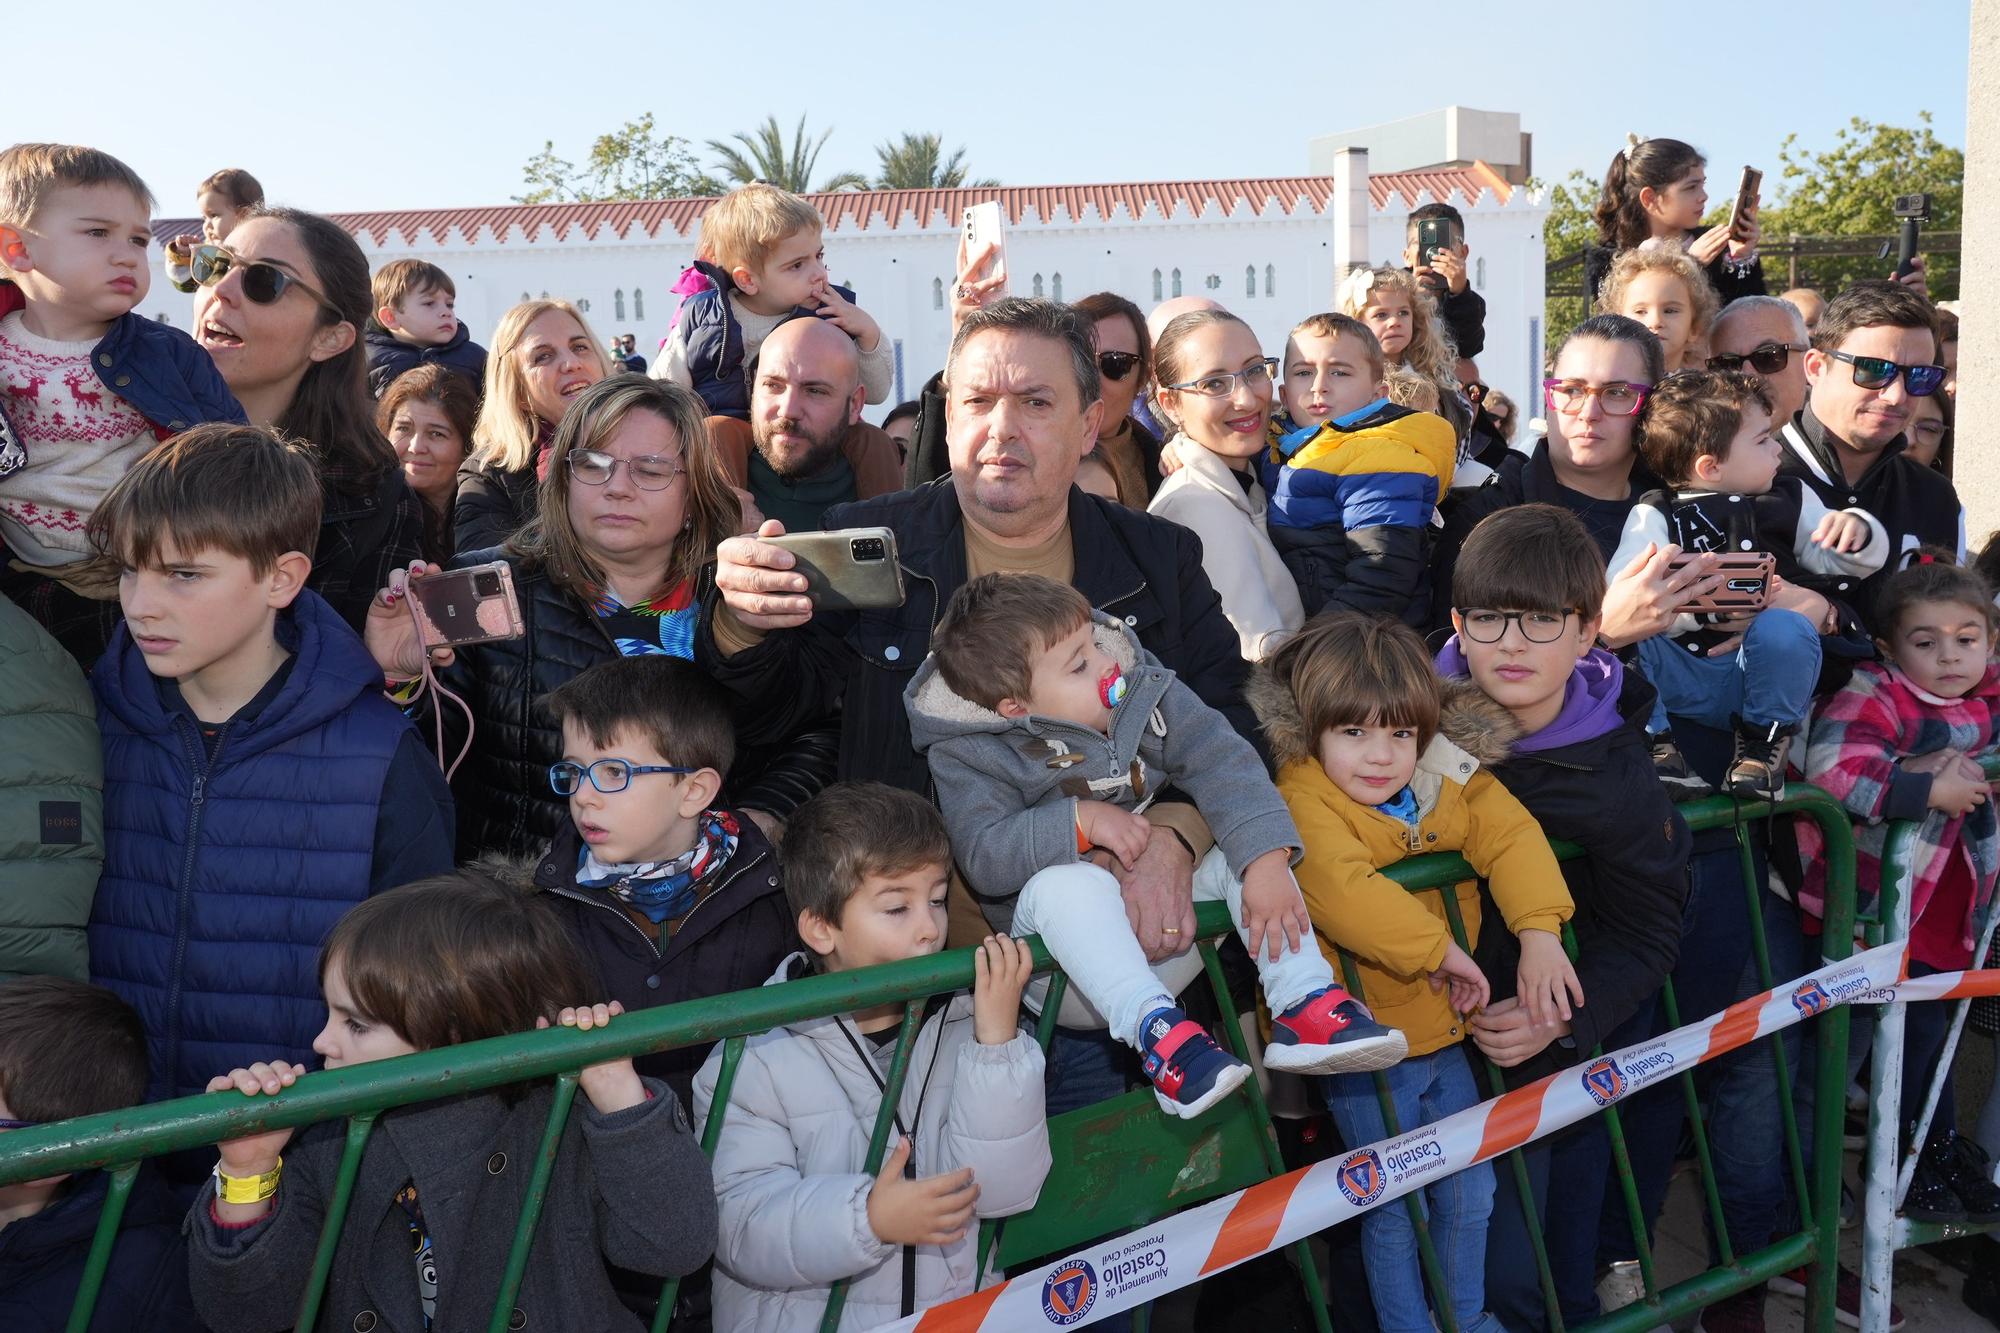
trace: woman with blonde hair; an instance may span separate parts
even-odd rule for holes
[[[521,302],[504,313],[490,343],[481,405],[474,431],[474,449],[461,468],[453,524],[458,550],[482,551],[505,543],[530,519],[558,425],[572,399],[613,372],[601,344],[582,312],[569,301],[546,298]]]
[[[1338,289],[1338,310],[1367,324],[1380,343],[1388,368],[1406,367],[1437,385],[1438,407],[1431,409],[1448,420],[1462,442],[1473,418],[1462,398],[1456,372],[1457,354],[1433,297],[1409,271],[1386,266],[1352,271]]]
[[[461,859],[493,850],[516,857],[542,853],[568,818],[567,801],[551,790],[546,770],[564,756],[561,730],[536,701],[599,662],[651,653],[692,659],[697,618],[695,575],[739,525],[740,509],[709,445],[704,405],[690,390],[632,374],[602,379],[576,396],[557,428],[539,481],[535,515],[503,549],[458,557],[457,567],[498,559],[510,567],[524,631],[515,637],[439,653],[433,660],[445,686],[465,701],[473,720],[469,754],[455,775]],[[739,750],[725,789],[729,802],[774,827],[830,778],[838,739],[815,733],[760,753]],[[391,680],[416,678],[423,671],[423,653],[405,602],[407,576],[399,569],[371,606],[366,635],[370,649]],[[448,730],[462,717],[447,701],[442,713]]]

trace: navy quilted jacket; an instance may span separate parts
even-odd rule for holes
[[[726,271],[706,261],[697,260],[694,265],[710,282],[710,288],[685,297],[677,315],[677,325],[686,349],[687,363],[694,387],[713,414],[748,420],[751,403],[743,366],[745,350],[742,329],[731,308],[729,297],[735,286]],[[851,303],[854,299],[853,290],[834,284],[832,290]],[[797,307],[786,319],[814,315],[810,308]]]
[[[104,742],[106,861],[89,928],[92,977],[136,1007],[147,1030],[151,1058],[150,1098],[199,1093],[211,1076],[262,1058],[313,1063],[310,1044],[326,1019],[317,976],[318,947],[343,912],[369,895],[385,782],[411,724],[383,697],[381,669],[325,601],[308,590],[279,621],[280,639],[296,653],[289,678],[256,717],[224,725],[211,760],[191,718],[162,704],[153,677],[122,624],[92,676]],[[437,840],[436,872],[450,867],[448,804]]]

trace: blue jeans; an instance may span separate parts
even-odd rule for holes
[[[1695,654],[1661,634],[1636,645],[1645,676],[1659,692],[1648,728],[1656,733],[1667,729],[1669,713],[1727,731],[1737,715],[1747,723],[1795,725],[1806,718],[1820,667],[1821,649],[1816,626],[1797,612],[1772,608],[1756,614],[1736,654],[1713,659]]]
[[[1485,1238],[1495,1190],[1491,1165],[1479,1164],[1433,1182],[1414,1196],[1424,1212],[1458,1328],[1469,1333],[1493,1333],[1501,1327],[1484,1309]],[[1382,1333],[1429,1333],[1433,1329],[1419,1259],[1416,1232],[1405,1203],[1400,1199],[1380,1204],[1362,1216],[1361,1244],[1377,1316]],[[1405,1133],[1477,1104],[1480,1098],[1462,1048],[1453,1045],[1423,1056],[1413,1056],[1384,1072],[1400,1132]],[[1375,1142],[1389,1136],[1371,1074],[1344,1074],[1321,1079],[1321,1092],[1346,1143],[1356,1146]]]

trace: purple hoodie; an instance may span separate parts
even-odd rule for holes
[[[1542,752],[1600,737],[1624,725],[1619,703],[1623,687],[1623,667],[1617,656],[1596,647],[1578,662],[1567,684],[1561,711],[1549,725],[1515,741],[1511,748],[1515,755]],[[1436,656],[1437,669],[1447,678],[1469,676],[1469,666],[1454,634]]]

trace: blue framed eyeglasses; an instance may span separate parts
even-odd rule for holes
[[[618,758],[604,758],[585,766],[569,761],[559,761],[548,768],[549,785],[558,796],[570,796],[576,792],[587,777],[592,787],[602,794],[613,794],[625,790],[634,776],[649,774],[689,774],[699,770],[691,767],[660,765],[640,765]]]

